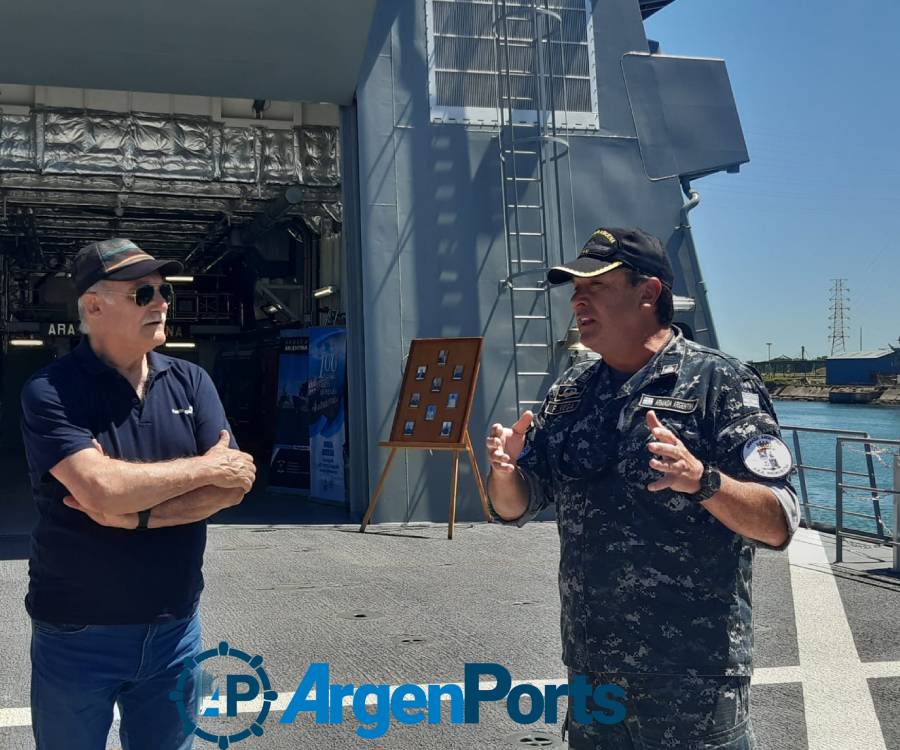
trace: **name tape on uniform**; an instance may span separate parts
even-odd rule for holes
[[[672,397],[665,397],[646,395],[642,395],[640,401],[640,406],[653,409],[657,409],[687,414],[693,412],[696,408],[698,401],[695,399],[680,399]]]
[[[761,435],[748,440],[743,447],[743,461],[746,468],[755,475],[764,478],[780,478],[786,476],[793,467],[793,458],[786,444],[776,437],[771,435]]]

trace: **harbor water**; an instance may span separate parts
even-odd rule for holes
[[[783,437],[797,460],[793,431],[784,430],[784,426],[865,432],[873,438],[900,440],[900,407],[844,404],[833,404],[824,402],[775,401],[775,408],[784,433]],[[872,444],[872,460],[882,519],[888,533],[893,528],[894,506],[893,495],[883,491],[893,488],[893,462],[897,447]],[[811,520],[830,525],[835,523],[836,476],[832,473],[806,470],[804,474],[808,499],[811,504],[828,507],[810,509]],[[834,469],[836,461],[836,440],[834,435],[798,431],[803,465]],[[871,491],[844,489],[844,512],[863,513],[871,519],[844,515],[844,526],[876,533],[875,512]],[[862,473],[868,471],[863,444],[845,444],[843,448],[843,465],[845,471]],[[844,476],[843,483],[869,486],[868,477]],[[799,495],[801,490],[797,473],[791,479]]]

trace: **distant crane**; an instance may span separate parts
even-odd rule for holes
[[[831,339],[831,355],[845,353],[848,337],[849,317],[849,289],[846,285],[846,278],[832,279],[832,286],[830,294],[830,320],[829,331]]]

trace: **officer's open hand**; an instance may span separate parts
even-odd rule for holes
[[[664,426],[653,411],[649,410],[646,416],[646,422],[654,439],[647,447],[654,456],[649,462],[651,468],[663,474],[661,478],[647,485],[647,490],[654,491],[668,489],[687,494],[692,494],[699,491],[704,465],[691,454],[674,432]]]
[[[533,414],[530,410],[523,413],[519,420],[514,423],[511,428],[506,428],[497,423],[492,426],[486,442],[491,469],[501,474],[512,474],[516,467],[516,461],[521,454],[524,446],[525,436],[533,420]]]

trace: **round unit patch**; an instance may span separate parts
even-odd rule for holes
[[[780,478],[788,475],[793,466],[792,456],[786,444],[776,437],[771,435],[760,435],[747,441],[743,448],[743,463],[751,473],[764,478]]]

